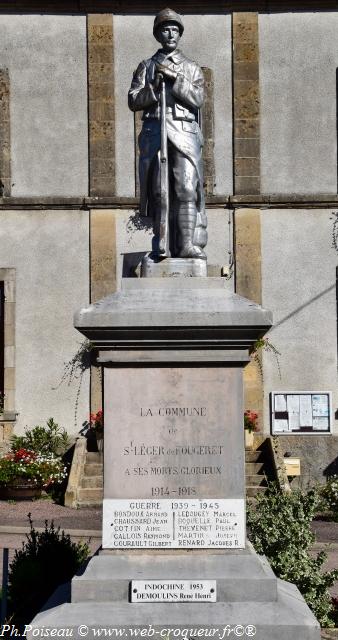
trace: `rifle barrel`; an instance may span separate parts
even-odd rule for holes
[[[165,81],[162,79],[160,95],[161,121],[161,138],[160,161],[160,176],[161,198],[160,228],[159,247],[159,253],[164,256],[170,256],[169,245],[169,186],[168,163],[167,127],[166,118],[166,92]]]

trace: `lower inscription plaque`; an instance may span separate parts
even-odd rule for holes
[[[103,537],[102,548],[245,548],[245,507],[243,499],[195,499],[177,500],[161,499],[157,500],[147,499],[120,500],[115,499],[104,499],[103,504]]]
[[[216,589],[216,580],[136,580],[131,582],[131,602],[135,602],[140,603],[145,602],[216,602],[217,598]]]

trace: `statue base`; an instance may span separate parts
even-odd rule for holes
[[[195,638],[218,640],[254,637],[258,640],[320,640],[320,627],[295,585],[277,580],[265,559],[258,556],[245,539],[245,526],[230,503],[244,506],[245,494],[242,369],[249,360],[249,352],[257,339],[263,336],[272,324],[272,314],[253,302],[227,290],[227,284],[223,278],[124,278],[121,289],[75,314],[75,325],[98,349],[97,363],[104,367],[105,454],[104,459],[104,502],[117,510],[113,517],[106,510],[103,517],[104,551],[91,559],[85,570],[72,580],[71,597],[57,599],[57,593],[33,620],[26,635],[28,640],[47,635],[67,636],[92,640],[99,637],[128,640],[191,640]],[[178,259],[174,263],[197,263],[206,261]],[[166,259],[153,266],[160,268],[173,261]],[[220,501],[229,505],[220,511]]]
[[[197,258],[173,258],[153,259],[149,253],[142,259],[141,268],[141,277],[154,277],[158,278],[169,277],[207,277],[207,262],[205,259]]]
[[[174,554],[159,550],[105,551],[92,558],[83,573],[72,578],[71,595],[64,585],[52,596],[28,627],[26,638],[30,640],[42,635],[48,629],[60,636],[67,630],[67,636],[92,640],[100,636],[132,640],[136,637],[154,638],[172,640],[192,640],[197,637],[224,640],[239,637],[266,640],[320,640],[320,626],[296,587],[275,577],[266,559],[257,555],[249,543],[244,550],[181,551]],[[197,596],[192,602],[180,600],[174,589],[188,579],[192,586],[191,593]],[[203,582],[214,584],[216,601],[202,601],[198,599],[198,590]],[[139,600],[132,599],[131,583],[135,580],[144,582],[150,586]],[[162,582],[171,585],[171,591],[162,591],[162,600],[158,591]],[[150,589],[152,584],[156,589]]]

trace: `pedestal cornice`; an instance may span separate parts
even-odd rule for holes
[[[221,278],[152,278],[150,279],[123,279],[121,290],[77,312],[74,319],[74,326],[93,343],[94,347],[105,350],[112,350],[109,360],[117,362],[136,361],[144,361],[144,355],[147,351],[146,360],[153,361],[155,356],[161,362],[173,359],[175,350],[181,360],[184,350],[189,361],[200,360],[203,351],[203,360],[224,361],[221,351],[233,351],[233,356],[227,353],[230,360],[246,361],[248,357],[243,357],[254,344],[256,340],[264,335],[272,325],[272,314],[257,304],[226,289],[226,282]],[[193,355],[193,350],[198,350],[200,354]],[[104,362],[108,360],[108,353],[107,357],[101,356]],[[164,356],[169,350],[172,355]]]

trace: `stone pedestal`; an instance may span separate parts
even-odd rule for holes
[[[95,638],[102,629],[101,635],[189,638],[197,637],[256,637],[260,640],[320,640],[319,626],[295,586],[276,579],[265,559],[257,556],[245,536],[244,436],[242,370],[249,359],[249,350],[271,325],[271,314],[250,301],[227,292],[221,278],[150,278],[125,280],[122,290],[77,313],[74,325],[99,348],[99,360],[104,367],[104,397],[105,423],[103,551],[91,560],[84,574],[73,578],[71,602],[38,614],[31,627],[69,628],[75,637]]]
[[[206,259],[198,259],[188,258],[184,259],[178,258],[153,259],[149,254],[142,259],[141,268],[141,276],[144,277],[160,278],[165,277],[203,277],[207,276],[207,263]]]
[[[122,637],[128,639],[136,636],[147,637],[192,639],[198,637],[210,637],[220,639],[241,637],[255,637],[261,640],[320,640],[320,627],[296,587],[289,583],[276,579],[267,561],[256,555],[249,544],[245,550],[207,553],[199,551],[181,552],[171,555],[164,552],[130,552],[126,553],[106,552],[92,559],[83,575],[75,577],[72,582],[72,602],[56,606],[39,614],[33,621],[27,637],[32,638],[35,629],[68,629],[74,638],[86,637],[91,640],[99,635],[105,637]],[[169,593],[170,597],[166,602],[159,602],[154,592],[145,600],[131,604],[131,581],[136,579],[154,583],[165,580],[177,585],[186,578],[197,584],[205,580],[216,580],[217,602],[205,602],[181,603],[174,599],[175,592]]]

